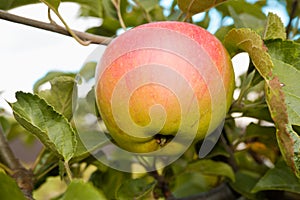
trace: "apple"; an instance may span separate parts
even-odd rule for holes
[[[220,41],[213,35],[201,27],[189,23],[164,21],[166,22],[155,22],[142,25],[129,30],[114,39],[107,47],[96,69],[95,85],[96,101],[102,118],[115,144],[124,150],[135,153],[157,153],[161,155],[169,155],[181,153],[188,148],[191,144],[204,138],[217,128],[224,119],[232,101],[234,86],[234,74],[230,57]]]

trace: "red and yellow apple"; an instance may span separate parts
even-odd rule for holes
[[[131,152],[140,153],[158,152],[163,149],[160,154],[176,154],[186,149],[191,143],[202,139],[213,131],[223,120],[231,104],[234,87],[234,75],[231,60],[226,50],[217,38],[204,29],[193,24],[181,22],[155,22],[136,27],[123,33],[111,42],[106,49],[97,67],[95,88],[97,105],[103,120],[111,136],[117,145],[123,149]]]

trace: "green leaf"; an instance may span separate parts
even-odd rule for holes
[[[243,78],[242,80],[241,87],[240,85],[241,90],[239,95],[239,99],[238,100],[241,98],[245,97],[248,93],[248,92],[252,87],[252,85],[255,74],[256,71],[254,69],[251,73],[247,74],[246,74],[241,78]]]
[[[155,9],[155,8],[159,3],[159,1],[157,0],[151,0],[153,1],[145,0],[136,0],[136,1],[139,5],[140,6],[147,12],[148,12],[148,13],[154,9]]]
[[[227,158],[231,157],[230,156],[230,155],[226,150],[224,147],[224,145],[220,142],[218,140],[218,142],[214,147],[211,152],[207,155],[206,156],[205,158],[209,159],[217,156],[223,156]]]
[[[229,178],[231,181],[235,181],[235,176],[233,171],[231,167],[227,164],[223,162],[215,161],[207,159],[202,159],[204,160],[199,160],[193,163],[189,164],[186,170],[189,171],[198,171],[206,175],[210,175],[221,176]]]
[[[248,148],[253,152],[259,155],[264,156],[268,158],[274,163],[276,160],[278,156],[278,146],[276,138],[276,129],[273,127],[265,126],[261,126],[257,124],[251,123],[252,124],[248,125],[246,129],[245,140],[250,141],[252,141],[248,143]]]
[[[11,128],[11,124],[9,120],[5,117],[0,115],[0,127],[3,132],[5,135],[6,137],[9,133]]]
[[[258,182],[252,190],[252,192],[256,192],[264,190],[282,190],[300,194],[300,179],[299,179],[295,176],[291,170],[281,158],[276,164],[274,168],[270,169]]]
[[[299,65],[300,59],[299,60],[300,52],[300,44],[289,41],[283,41],[278,40],[267,43],[268,50],[272,58],[274,64],[274,68],[273,72],[279,77],[279,81],[283,84],[282,90],[283,90],[285,96],[285,100],[289,119],[289,122],[294,125],[300,125],[300,87],[298,83],[300,76],[300,63]]]
[[[17,92],[16,95],[17,102],[10,104],[12,108],[14,116],[19,123],[26,129],[39,138],[42,143],[48,148],[52,150],[58,156],[68,162],[72,157],[76,148],[76,144],[75,135],[73,130],[67,120],[63,116],[58,113],[42,99],[35,95],[29,93]]]
[[[279,80],[283,85],[282,89],[284,93],[285,97],[285,101],[287,108],[289,123],[293,124],[294,125],[300,125],[300,86],[298,83],[300,76],[300,71],[293,67],[293,66],[278,60],[274,59],[273,58],[274,67],[273,73],[279,77]]]
[[[228,33],[228,32],[234,28],[234,26],[232,25],[228,26],[223,26],[218,29],[214,35],[221,41],[223,42],[225,37]]]
[[[295,174],[300,178],[300,160],[299,156],[300,148],[300,138],[298,134],[294,131],[289,123],[288,118],[287,109],[285,104],[285,100],[283,92],[281,89],[281,84],[276,76],[274,79],[269,82],[269,87],[265,89],[267,90],[266,93],[267,100],[272,117],[276,125],[277,131],[277,138],[279,147],[284,158],[287,163],[292,169]]]
[[[216,9],[222,13],[224,17],[225,16],[230,16],[232,17],[229,10],[230,7],[234,10],[237,15],[245,14],[252,15],[252,16],[261,20],[265,20],[266,18],[265,14],[262,11],[262,7],[263,5],[254,4],[250,3],[245,0],[241,0],[235,1],[237,0],[230,0],[232,1],[228,1],[216,7]]]
[[[47,181],[47,179],[50,174],[54,176],[56,175],[60,175],[58,173],[58,168],[59,158],[53,152],[48,149],[44,148],[40,153],[38,156],[37,160],[35,162],[35,166],[32,170],[35,177],[36,177],[35,184],[35,188],[37,188]],[[44,173],[47,172],[49,173]]]
[[[170,179],[170,184],[172,187],[171,189],[175,197],[189,197],[193,195],[196,195],[202,192],[206,192],[217,186],[222,180],[226,177],[233,181],[235,180],[235,176],[230,166],[225,163],[211,160],[208,159],[198,160],[191,163],[187,164],[186,160],[180,159],[175,162],[175,163],[171,165],[173,173],[172,177]]]
[[[274,75],[273,68],[273,63],[271,57],[268,53],[261,38],[254,32],[249,29],[235,29],[230,31],[225,38],[225,43],[232,55],[241,50],[248,52],[253,64],[260,74],[265,80],[266,87],[265,88],[266,101],[268,105],[272,118],[275,123],[277,131],[277,138],[280,149],[283,156],[288,165],[292,168],[294,173],[300,178],[300,137],[293,130],[289,121],[287,107],[285,103],[285,98],[281,83],[278,78],[278,76]]]
[[[82,10],[84,16],[91,16],[102,17],[103,10],[102,1],[103,0],[61,0],[61,2],[72,2],[77,3],[81,6]],[[4,10],[8,10],[22,6],[39,3],[41,3],[41,1],[39,0],[2,0],[4,1],[0,1],[0,9]],[[53,6],[58,8],[59,4],[59,0],[46,0],[44,1],[49,3],[47,4],[53,4]]]
[[[240,170],[244,170],[252,172],[254,172],[258,175],[256,176],[262,176],[268,169],[269,168],[265,165],[260,164],[256,162],[255,158],[250,154],[252,153],[251,150],[247,149],[246,149],[234,153],[234,158]],[[250,147],[248,146],[247,146],[248,148]],[[236,178],[237,180],[237,177]]]
[[[38,0],[2,0],[4,1],[0,1],[0,9],[3,10],[7,10],[21,6],[22,6],[30,4],[40,3],[40,1]]]
[[[263,199],[265,198],[262,198],[262,194],[255,194],[251,192],[253,187],[255,186],[259,179],[259,174],[258,174],[253,171],[239,170],[240,171],[236,172],[236,181],[234,182],[230,182],[230,185],[233,189],[234,190],[241,194],[248,199]]]
[[[164,21],[166,20],[166,16],[165,18],[163,11],[164,12],[162,7],[158,5],[154,8],[154,9],[149,12],[150,15],[152,20],[155,21]]]
[[[111,18],[118,20],[117,13],[117,12],[112,2],[110,1],[112,0],[102,0],[103,9],[106,17]]]
[[[38,93],[41,86],[46,83],[50,81],[55,78],[59,77],[60,76],[64,76],[75,77],[76,74],[72,73],[68,73],[59,71],[52,71],[50,72],[49,72],[43,77],[37,81],[36,82],[33,87],[33,91],[34,93]]]
[[[104,126],[103,122],[98,120],[99,116],[98,110],[96,105],[95,94],[95,90],[93,86],[85,97],[81,97],[77,99],[76,109],[74,109],[73,123],[75,124],[76,128],[77,147],[73,157],[75,160],[79,160],[85,157],[97,149],[109,142],[109,138],[105,135],[104,128],[100,128],[99,131],[99,126]]]
[[[276,39],[280,39],[285,40],[286,38],[286,33],[285,28],[281,20],[276,14],[270,13],[268,14],[267,23],[263,36],[264,41],[265,40]]]
[[[75,0],[73,1],[81,5],[80,10],[80,16],[89,16],[102,18],[104,17],[103,12],[104,14],[104,9],[102,4],[102,0]]]
[[[24,144],[29,144],[27,145],[33,144],[36,138],[25,129],[24,128],[24,127],[19,124],[12,115],[12,116],[6,118],[8,121],[9,119],[9,128],[5,129],[5,127],[3,127],[8,140],[12,140],[17,138],[21,139]],[[0,117],[0,122],[1,120],[1,115]]]
[[[211,19],[208,11],[207,13],[206,11],[204,19],[202,21],[196,22],[196,25],[200,26],[205,29],[207,29],[210,23]]]
[[[253,70],[251,73],[240,76],[241,81],[240,92],[239,96],[236,101],[233,105],[231,109],[231,112],[238,112],[242,113],[242,116],[246,117],[250,117],[254,118],[271,122],[273,122],[269,111],[268,106],[265,101],[265,98],[263,94],[265,87],[265,82],[256,70]],[[256,96],[256,98],[254,99],[248,98],[252,96],[252,94]]]
[[[189,15],[193,15],[207,10],[220,4],[228,0],[204,0],[206,1],[200,0],[178,0],[178,5],[181,10]]]
[[[154,9],[150,11],[150,15],[152,20],[155,21],[166,21],[166,18],[164,14],[164,11],[162,7],[157,5]]]
[[[61,160],[59,160],[58,163],[58,174],[61,180],[63,180],[65,173],[66,175],[66,170],[67,170],[65,166],[65,163]]]
[[[116,199],[116,194],[118,189],[126,180],[131,179],[131,174],[113,169],[114,168],[107,168],[106,171],[102,171],[98,170],[93,173],[90,177],[90,182],[92,182],[95,187],[98,188],[103,191],[108,199]]]
[[[101,25],[102,26],[97,27],[89,28],[86,32],[98,35],[106,36],[111,37],[116,35],[116,31],[121,27],[119,21],[117,19],[109,17],[105,17],[104,19],[103,17],[103,21]]]
[[[254,102],[255,103],[246,101],[245,103],[245,107],[244,107],[238,110],[241,112],[242,112],[243,116],[246,117],[250,117],[258,119],[263,120],[270,122],[274,122],[273,121],[270,114],[268,106],[266,103],[262,103],[258,105]]]
[[[1,200],[10,200],[14,199],[19,200],[26,200],[26,199],[21,191],[18,186],[16,182],[10,177],[2,172],[0,172],[0,186],[1,196]]]
[[[81,200],[85,199],[92,200],[105,200],[107,199],[101,190],[96,189],[93,185],[89,183],[85,183],[81,180],[73,180],[68,187],[65,193],[62,198],[62,200]]]
[[[239,13],[241,14],[236,13],[236,12],[233,7],[229,5],[228,8],[228,10],[231,16],[234,20],[234,26],[237,28],[249,28],[256,31],[256,32],[261,33],[265,24],[265,19],[261,19],[251,14],[247,13]]]
[[[89,62],[87,63],[83,66],[79,72],[80,76],[81,76],[87,81],[88,81],[93,78],[95,77],[95,72],[97,63],[95,62]]]
[[[254,65],[263,78],[269,78],[270,73],[273,66],[270,55],[266,52],[266,49],[263,42],[261,38],[257,33],[250,29],[246,28],[243,28],[239,29],[232,29],[225,37],[224,42],[227,49],[230,52],[231,56],[232,56],[241,51],[247,51]]]
[[[300,44],[292,41],[287,41],[275,40],[273,41],[268,41],[267,40],[266,45],[268,49],[268,52],[273,59],[279,60],[290,65],[300,71]]]
[[[270,126],[262,126],[254,123],[250,123],[247,127],[246,129],[246,133],[245,137],[248,139],[260,137],[258,138],[264,138],[265,140],[269,140],[270,143],[275,143],[276,141],[276,137],[275,132],[276,134],[276,130],[274,127]]]
[[[153,190],[157,183],[157,182],[154,178],[147,176],[144,177],[136,179],[131,179],[127,180],[124,182],[122,184],[119,188],[116,194],[116,198],[121,200],[134,199],[138,200],[139,199],[143,199],[148,196],[151,191]]]
[[[104,133],[99,132],[99,130],[87,130],[81,133],[79,132],[76,133],[77,143],[76,151],[75,152],[72,161],[76,161],[81,160],[91,154],[89,153],[96,150],[100,148],[106,144],[108,140]],[[100,136],[98,135],[103,134]]]
[[[67,76],[60,76],[50,80],[51,88],[52,89],[46,90],[41,91],[37,94],[41,97],[59,113],[63,115],[69,120],[72,118],[73,113],[73,99],[74,101],[73,95],[76,95],[76,89],[75,82],[74,78]]]
[[[206,192],[210,190],[216,186],[218,179],[216,176],[210,176],[204,175],[200,172],[194,172],[186,171],[183,173],[177,174],[175,175],[173,180],[169,183],[173,186],[171,190],[173,194],[176,198],[187,197],[194,195],[196,195],[202,192]]]
[[[299,53],[300,45],[291,41],[285,41],[277,40],[271,42],[267,44],[268,49],[272,58],[274,64],[274,68],[273,73],[278,76],[279,79],[277,84],[282,92],[281,96],[285,98],[281,100],[285,102],[286,110],[287,114],[277,115],[281,122],[288,124],[286,127],[282,127],[283,130],[289,134],[288,139],[292,141],[288,143],[282,139],[279,144],[281,146],[286,146],[291,145],[289,150],[284,155],[286,160],[293,159],[292,161],[288,161],[289,165],[292,166],[299,178],[300,176],[300,136],[292,129],[291,125],[300,125],[300,109],[299,105],[300,101],[300,88],[298,83],[300,76],[300,72],[299,59],[297,56]],[[276,103],[274,101],[274,106]]]
[[[143,10],[140,8],[135,6],[133,7],[131,12],[125,12],[123,15],[123,19],[125,23],[128,27],[134,27],[147,22],[145,18],[145,14]]]

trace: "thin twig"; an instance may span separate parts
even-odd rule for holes
[[[68,179],[70,180],[68,181],[72,181],[73,180],[72,171],[71,173],[70,167],[68,161],[66,161],[65,160],[64,165]]]
[[[191,18],[191,13],[190,12],[191,8],[195,1],[196,0],[192,0],[189,5],[187,9],[186,15],[185,16],[183,20],[185,22]]]
[[[127,29],[122,16],[121,11],[120,4],[120,0],[111,0],[111,2],[112,2],[114,6],[117,11],[118,18],[121,26],[124,30],[125,32],[126,30]]]
[[[5,164],[11,169],[17,169],[21,167],[21,165],[18,159],[16,158],[8,144],[8,142],[4,134],[4,132],[1,125],[0,126],[0,155],[4,163]]]
[[[0,162],[0,168],[1,168],[7,173],[10,175],[13,175],[14,173],[12,170],[5,165]]]
[[[37,181],[41,179],[41,178],[45,176],[52,170],[59,165],[57,164],[59,163],[55,163],[49,167],[44,171],[42,173],[36,174],[35,175],[35,180],[37,180]]]
[[[52,18],[51,17],[51,13],[50,11],[54,12],[55,14],[63,24],[66,29],[75,40],[80,44],[84,46],[87,46],[92,42],[88,40],[83,40],[76,35],[66,22],[63,18],[58,11],[58,9],[52,5],[52,4],[45,0],[39,0],[44,3],[48,6],[48,17],[50,21],[50,23],[54,23],[55,26],[56,24]]]
[[[185,20],[181,19],[185,14],[184,12],[180,11],[180,13],[177,18],[176,21],[183,21]]]
[[[57,33],[68,36],[72,36],[71,35],[64,27],[54,24],[42,22],[40,21],[27,18],[12,14],[6,11],[0,10],[0,19],[1,19],[21,24],[41,29]],[[108,45],[112,40],[112,38],[103,36],[100,36],[74,30],[72,31],[80,38],[85,41],[91,41],[91,43],[96,44]]]
[[[227,138],[225,137],[226,135],[221,134],[220,138],[223,145],[225,149],[229,154],[228,162],[231,166],[235,172],[238,171],[238,166],[236,162],[234,157],[234,153],[233,149],[229,146],[230,144]]]
[[[32,195],[33,187],[33,172],[24,168],[16,157],[8,144],[8,142],[4,134],[4,132],[1,125],[0,126],[0,155],[4,163],[5,164],[10,168],[12,177],[15,179],[19,187],[22,191],[24,195],[27,199],[31,200],[33,199]]]
[[[289,22],[287,26],[286,31],[287,37],[289,37],[289,34],[291,30],[292,26],[292,21],[294,18],[297,10],[298,4],[298,0],[294,0],[292,4],[292,8],[289,18],[290,16]]]
[[[57,25],[57,23],[52,19],[51,14],[51,10],[48,6],[48,10],[47,15],[48,13],[48,18],[51,24]]]

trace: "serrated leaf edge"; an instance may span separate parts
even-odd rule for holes
[[[232,55],[236,53],[239,49],[240,50],[247,52],[252,60],[253,64],[260,74],[265,80],[265,92],[270,94],[266,96],[266,101],[270,111],[276,127],[276,132],[278,144],[282,152],[283,158],[292,169],[296,176],[300,179],[300,166],[296,166],[295,160],[297,155],[295,155],[294,148],[295,142],[298,141],[294,138],[292,138],[293,131],[289,130],[289,124],[286,105],[284,103],[282,109],[277,109],[271,105],[276,105],[276,102],[280,103],[285,102],[284,94],[281,88],[281,84],[278,77],[272,73],[272,69],[274,66],[271,57],[267,52],[267,49],[264,45],[262,38],[256,33],[250,29],[246,28],[242,28],[238,29],[232,29],[225,37],[224,42],[226,46],[227,43],[227,48]],[[239,39],[242,40],[239,42],[229,41],[233,38],[239,38],[240,35],[247,35],[247,37]],[[266,60],[259,59],[259,62],[251,58],[258,56],[265,56]],[[256,40],[256,45],[253,40],[249,39],[249,34]],[[265,64],[260,63],[265,61]],[[235,34],[235,37],[231,36]],[[278,120],[278,117],[282,119]],[[280,114],[276,113],[279,111]]]
[[[42,142],[45,140],[40,139],[40,136],[36,134],[33,134],[37,137],[38,137],[43,144],[48,147],[60,158],[66,160],[64,161],[68,161],[73,157],[74,153],[74,150],[72,154],[65,158],[57,149],[57,148],[52,148],[52,144],[53,145],[56,147],[57,147],[51,140],[47,134],[32,123],[29,121],[25,119],[15,112],[13,112],[13,114],[18,116],[21,119],[25,121],[31,125],[34,128],[47,135],[47,141],[50,141],[50,143]],[[36,97],[41,101],[45,103],[54,113],[60,117],[68,124],[69,124],[68,120],[61,114],[58,112],[42,98],[35,94],[27,93],[19,91],[16,94],[18,93],[29,94]],[[70,129],[74,137],[72,138],[74,138],[73,143],[74,141],[74,145],[73,149],[76,149],[77,144],[74,128],[73,130],[72,126],[69,126]],[[14,103],[9,103],[9,104],[13,110]],[[20,121],[16,118],[16,119],[18,122]],[[27,129],[26,127],[23,128]],[[21,123],[20,124],[23,126]],[[31,132],[30,130],[29,132]]]

